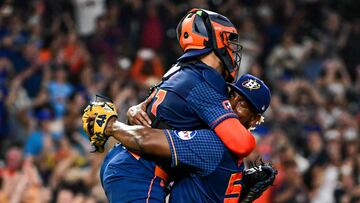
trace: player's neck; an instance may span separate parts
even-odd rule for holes
[[[220,59],[218,58],[214,52],[212,52],[200,58],[201,61],[207,65],[213,68],[220,73],[224,72],[223,71],[223,70]]]

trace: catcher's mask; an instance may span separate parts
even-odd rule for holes
[[[180,21],[177,27],[177,37],[180,44],[185,53],[195,51],[195,56],[198,52],[200,54],[198,55],[205,54],[198,50],[206,49],[208,52],[213,51],[221,61],[224,67],[229,73],[232,76],[227,80],[231,82],[237,79],[237,74],[240,67],[242,47],[239,42],[239,37],[236,29],[229,19],[222,15],[214,12],[203,9],[194,8],[188,12],[186,16]]]

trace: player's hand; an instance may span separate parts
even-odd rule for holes
[[[87,126],[89,134],[87,132],[87,136],[88,135],[91,147],[90,151],[91,153],[98,152],[103,152],[105,149],[105,143],[107,142],[108,138],[104,136],[101,136],[95,135],[93,131],[94,127],[95,116],[89,116],[87,119],[87,124],[84,125],[84,129],[86,125]]]
[[[109,136],[105,131],[108,123],[111,118],[117,118],[117,114],[115,110],[114,104],[111,102],[100,102],[96,101],[92,103],[85,108],[82,118],[83,126],[84,131],[85,131],[89,138],[90,143],[93,148],[90,152],[104,152],[104,146]]]
[[[146,111],[146,107],[151,101],[151,99],[148,99],[143,102],[137,105],[130,107],[127,113],[127,117],[130,125],[140,125],[148,127],[151,127],[151,120],[147,114]]]

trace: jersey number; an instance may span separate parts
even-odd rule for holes
[[[225,195],[224,202],[225,203],[238,203],[238,199],[239,199],[242,187],[241,183],[240,181],[242,177],[242,173],[240,171],[239,173],[235,173],[231,175]]]
[[[157,111],[157,107],[162,103],[166,95],[167,91],[165,90],[160,89],[160,91],[159,89],[155,96],[156,97],[156,101],[154,102],[152,106],[151,111],[154,116],[156,116]]]

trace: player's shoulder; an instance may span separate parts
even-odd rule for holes
[[[194,78],[197,78],[197,82],[194,86],[194,87],[198,86],[202,86],[203,88],[212,89],[222,94],[226,92],[227,92],[226,83],[222,75],[213,68],[201,62],[195,62],[197,63],[192,63],[186,66],[184,69],[185,72],[189,72],[189,75],[193,75]]]
[[[214,69],[201,62],[193,62],[189,63],[181,64],[181,68],[174,74],[164,81],[161,87],[170,91],[172,91],[186,99],[190,93],[195,91],[200,93],[198,96],[209,93],[211,95],[218,94],[226,96],[227,94],[227,88],[226,83],[221,74]]]

